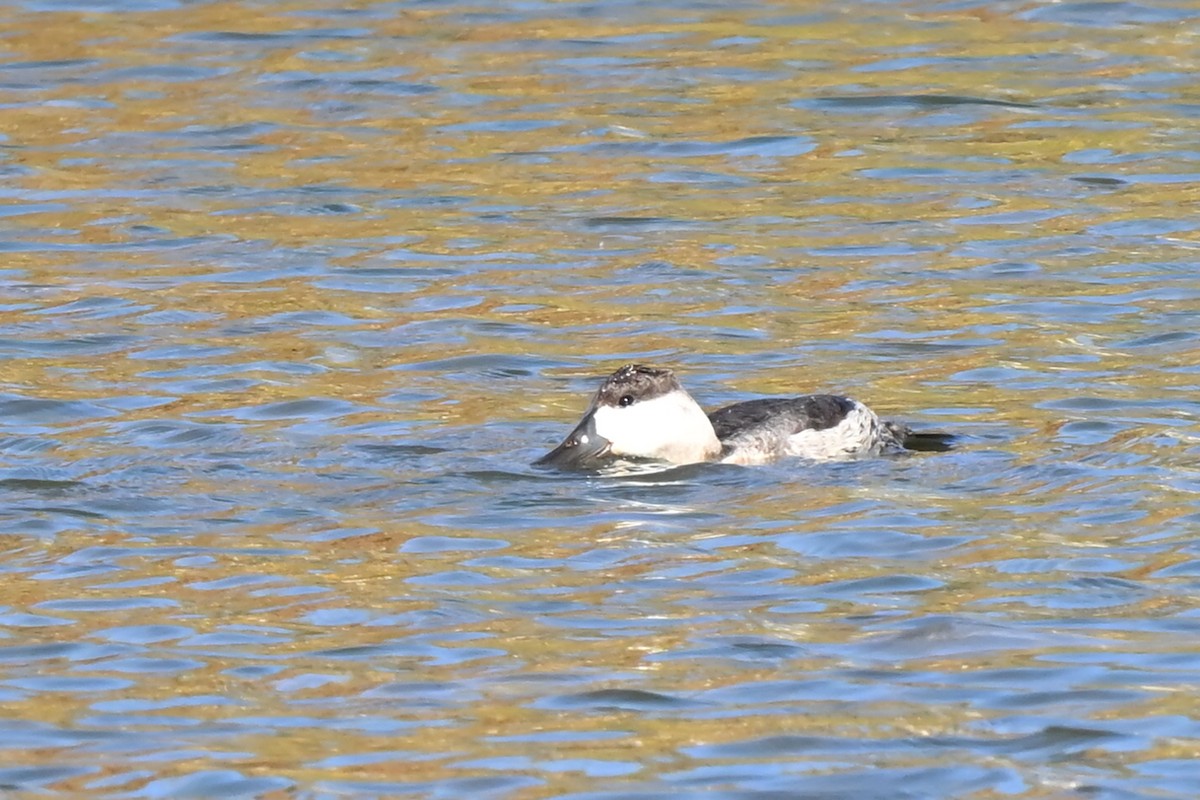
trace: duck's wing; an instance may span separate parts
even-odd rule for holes
[[[879,420],[873,412],[854,399],[833,395],[809,395],[792,398],[768,398],[733,404],[713,412],[709,418],[723,446],[725,457],[738,463],[761,463],[785,455],[800,456],[816,460],[837,459],[850,456],[904,451],[946,451],[954,448],[955,436],[938,432],[914,431],[904,425]]]
[[[708,415],[718,438],[727,451],[739,450],[769,458],[789,452],[789,439],[802,431],[819,431],[834,428],[843,422],[859,405],[849,398],[831,395],[811,395],[791,398],[770,398],[747,401],[724,407]]]

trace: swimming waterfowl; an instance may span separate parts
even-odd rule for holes
[[[952,437],[942,433],[917,433],[905,426],[882,420],[861,402],[844,396],[820,394],[786,398],[766,398],[731,404],[707,415],[669,369],[629,363],[612,373],[599,388],[580,422],[560,445],[536,461],[534,465],[573,469],[596,469],[618,461],[646,461],[680,465],[703,462],[719,462],[746,465],[764,464],[787,456],[826,461],[903,452],[907,450],[950,450]]]

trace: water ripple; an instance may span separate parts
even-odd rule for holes
[[[648,798],[1061,796],[1192,798],[1195,714],[1200,453],[1195,321],[1195,9],[1140,1],[991,4],[985,17],[956,4],[563,4],[256,7],[249,15],[204,2],[29,0],[6,17],[5,112],[0,127],[0,251],[0,537],[5,591],[0,614],[0,786],[46,796]],[[832,464],[695,465],[645,474],[559,475],[529,466],[571,428],[605,374],[628,361],[666,363],[707,408],[759,396],[828,391],[856,396],[888,418],[956,435],[953,451]]]

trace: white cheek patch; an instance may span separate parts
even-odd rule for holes
[[[715,456],[721,449],[707,416],[688,394],[677,391],[625,407],[601,406],[593,413],[596,433],[611,442],[613,454],[668,461],[674,463],[690,463],[707,460]]]
[[[594,414],[594,423],[597,434],[612,443],[614,453],[624,455],[654,457],[651,452],[656,447],[661,435],[661,422],[658,405],[663,398],[656,398],[626,407],[600,406]]]

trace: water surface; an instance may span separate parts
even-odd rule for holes
[[[813,798],[1194,798],[1197,782],[1200,662],[1200,353],[1197,239],[1199,12],[1185,3],[392,3],[30,2],[6,4],[0,23],[0,633],[0,782],[14,797]],[[852,394],[889,416],[962,437],[950,454],[827,465],[697,466],[620,480],[557,475],[527,466],[569,430],[601,376],[630,359],[674,366],[703,404],[824,390]]]

